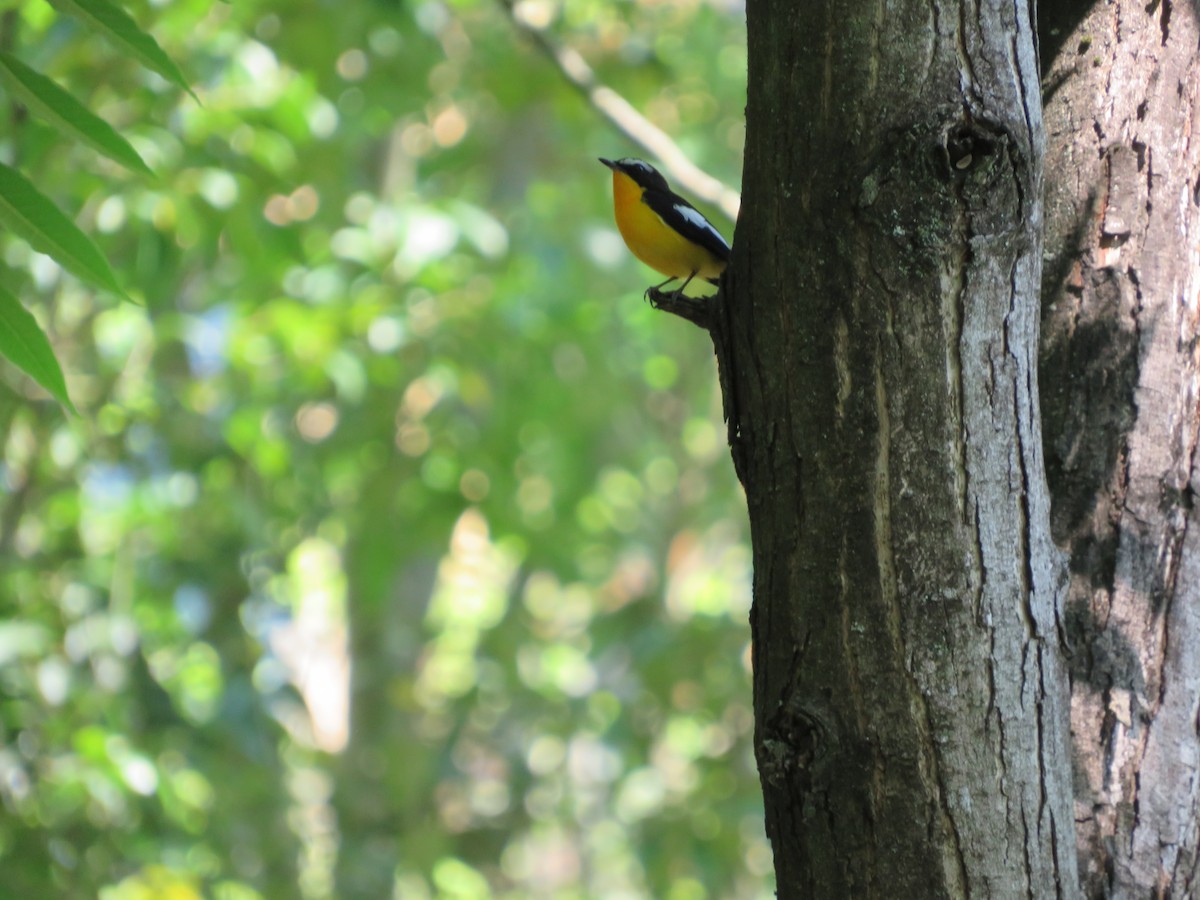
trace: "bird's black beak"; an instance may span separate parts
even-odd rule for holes
[[[603,158],[599,158],[599,161],[606,166],[611,169],[616,170],[617,166],[616,163],[611,160]]]

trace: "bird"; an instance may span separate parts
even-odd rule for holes
[[[598,159],[613,172],[614,212],[617,226],[626,244],[635,257],[668,278],[647,290],[647,295],[681,278],[685,281],[672,295],[677,298],[694,278],[699,276],[716,285],[729,260],[731,248],[718,230],[689,202],[672,191],[663,175],[645,161],[629,157],[616,160]]]

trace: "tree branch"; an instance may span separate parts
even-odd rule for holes
[[[714,326],[712,298],[697,298],[673,292],[665,292],[653,287],[647,290],[646,296],[653,308],[676,315],[702,328],[711,332]]]
[[[546,33],[523,17],[512,0],[497,0],[515,27],[529,38],[556,66],[561,75],[627,138],[655,157],[662,165],[670,179],[690,195],[718,208],[732,221],[736,223],[741,195],[696,166],[667,134],[643,116],[627,101],[615,91],[600,82],[594,71],[576,50],[554,43]]]

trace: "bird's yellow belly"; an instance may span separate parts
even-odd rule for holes
[[[619,175],[615,180],[616,191],[615,216],[618,228],[626,244],[637,258],[665,276],[686,279],[694,274],[704,278],[717,278],[726,265],[702,247],[689,241],[665,224],[651,208],[640,200],[640,189],[628,190],[621,182],[634,183],[623,175]]]

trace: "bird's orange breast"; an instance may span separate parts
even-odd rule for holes
[[[615,220],[622,237],[633,254],[640,260],[665,276],[683,278],[695,275],[705,278],[717,278],[725,267],[725,262],[715,257],[705,248],[688,240],[666,224],[642,199],[643,189],[625,173],[614,169],[613,178]]]

